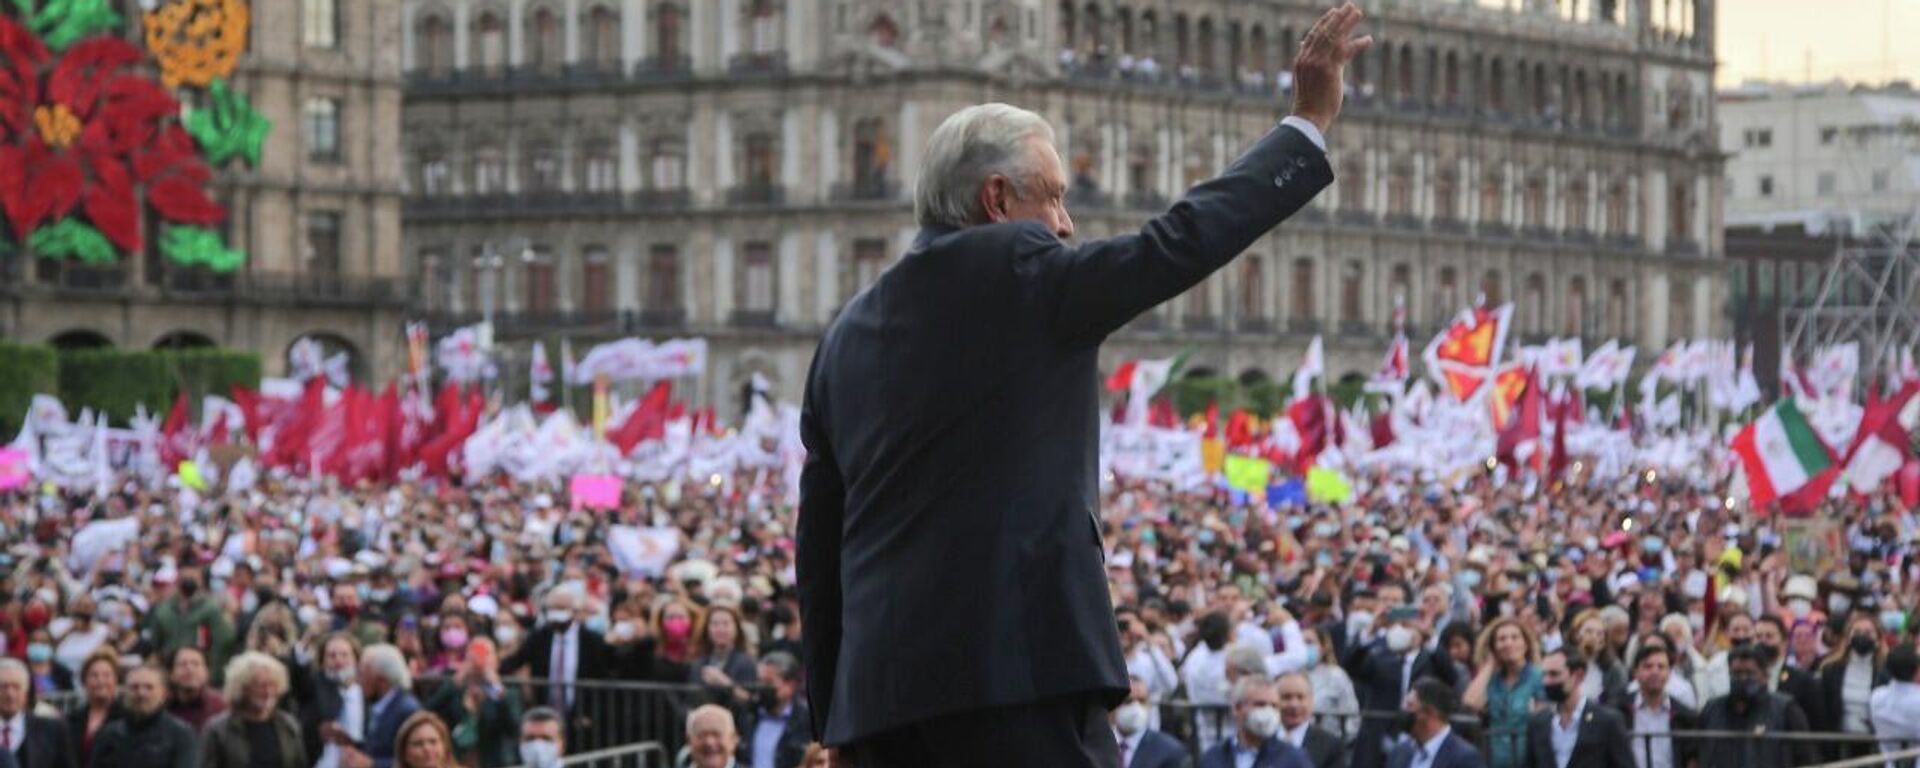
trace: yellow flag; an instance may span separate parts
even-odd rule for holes
[[[177,473],[183,486],[203,493],[207,488],[206,482],[196,462],[189,460],[179,463]]]
[[[1237,455],[1227,455],[1224,462],[1226,478],[1230,487],[1251,494],[1262,494],[1266,491],[1272,468],[1271,463],[1264,459]]]
[[[1306,479],[1306,487],[1309,499],[1316,503],[1344,503],[1352,498],[1353,490],[1349,481],[1339,473],[1319,466],[1309,468]]]

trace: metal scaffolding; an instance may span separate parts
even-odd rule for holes
[[[1899,350],[1920,345],[1920,241],[1920,209],[1903,221],[1877,229],[1859,243],[1841,242],[1815,301],[1807,307],[1791,309],[1781,315],[1784,337],[1797,360],[1811,361],[1817,350],[1848,342],[1859,342],[1862,379],[1881,376],[1899,364]]]

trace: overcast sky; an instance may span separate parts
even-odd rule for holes
[[[1920,87],[1920,0],[1718,0],[1720,85],[1728,87],[1751,77],[1799,82],[1806,76],[1810,54],[1812,79],[1822,81],[1837,77],[1853,82],[1881,83],[1892,77],[1912,80]]]

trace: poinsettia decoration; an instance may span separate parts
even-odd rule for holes
[[[0,17],[0,203],[15,236],[29,241],[40,227],[82,212],[88,223],[61,224],[85,241],[84,229],[92,228],[123,253],[142,249],[140,189],[145,189],[145,203],[165,222],[183,225],[211,225],[224,219],[225,211],[203,191],[211,176],[192,139],[176,118],[180,106],[167,91],[137,68],[144,56],[140,49],[119,38],[97,37],[72,44],[55,59],[41,40],[13,18]]]

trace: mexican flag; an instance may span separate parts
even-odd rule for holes
[[[1793,398],[1784,398],[1733,437],[1731,448],[1739,458],[1748,480],[1750,503],[1756,508],[1762,507],[1775,499],[1793,493],[1835,463],[1832,451],[1813,430],[1797,407]]]
[[[1127,392],[1127,424],[1145,424],[1149,402],[1179,371],[1184,365],[1188,353],[1183,352],[1173,357],[1155,360],[1148,359],[1127,361],[1117,368],[1106,380],[1105,386],[1110,392]]]

